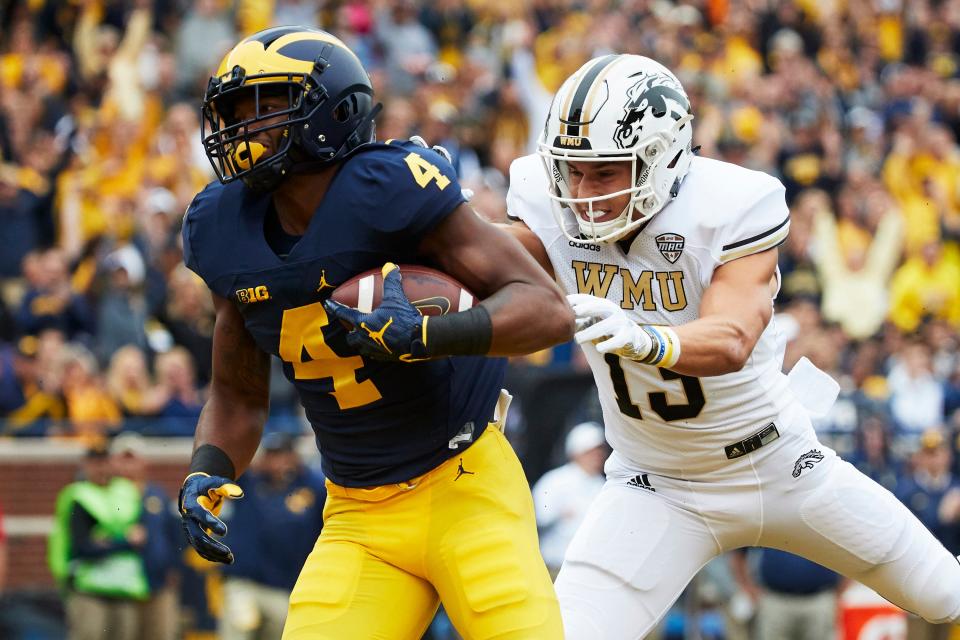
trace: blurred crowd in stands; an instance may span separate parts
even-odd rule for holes
[[[615,51],[649,55],[676,71],[691,97],[700,153],[773,174],[785,183],[792,217],[790,238],[780,250],[781,289],[776,312],[787,343],[785,369],[805,355],[841,382],[842,394],[831,412],[815,424],[823,439],[907,501],[917,492],[950,496],[960,429],[960,0],[195,0],[14,0],[0,3],[0,435],[81,438],[92,444],[122,430],[154,435],[191,435],[210,374],[211,302],[202,282],[182,265],[178,234],[184,209],[212,175],[200,144],[199,102],[208,76],[237,38],[274,24],[305,24],[329,29],[350,46],[368,68],[384,110],[377,124],[380,139],[417,135],[448,148],[477,209],[490,219],[503,219],[509,163],[532,150],[553,94],[562,80],[592,56]],[[525,380],[584,373],[584,362],[566,346],[515,363],[514,374]],[[269,430],[296,433],[306,429],[293,394],[276,370]],[[589,396],[583,407],[553,421],[552,463],[563,462],[562,434],[576,422],[599,417]],[[518,397],[528,429],[518,436],[521,456],[535,440],[536,402]],[[916,503],[935,523],[960,512],[955,494],[941,510]],[[958,526],[942,526],[945,543],[960,552]]]

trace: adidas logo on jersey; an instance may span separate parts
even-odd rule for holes
[[[600,245],[586,242],[577,242],[570,239],[569,244],[570,247],[584,249],[600,253],[601,249]]]
[[[635,476],[626,482],[627,485],[655,492],[657,490],[649,483],[648,474],[640,474]]]

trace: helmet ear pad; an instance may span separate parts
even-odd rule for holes
[[[293,145],[314,166],[334,162],[358,146],[372,141],[374,126],[371,116],[373,109],[373,96],[369,87],[361,84],[349,86],[336,96],[328,96],[321,90],[310,90],[304,96],[303,111],[307,117],[305,122],[295,127]]]

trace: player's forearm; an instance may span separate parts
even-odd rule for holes
[[[539,238],[523,223],[516,222],[512,224],[496,223],[493,225],[504,231],[518,240],[523,247],[552,278],[555,277],[553,267],[545,248]]]
[[[481,303],[489,311],[492,323],[492,338],[488,354],[494,356],[509,356],[529,354],[571,340],[574,332],[574,315],[559,289],[522,282],[515,282],[507,285]]]
[[[198,422],[194,442],[194,452],[198,450],[204,445],[211,445],[218,448],[229,457],[233,467],[233,473],[216,473],[210,475],[228,475],[233,479],[239,477],[249,465],[260,442],[268,410],[268,404],[260,402],[250,403],[214,390],[204,407]]]
[[[684,375],[701,377],[721,375],[738,371],[744,367],[757,342],[770,321],[773,312],[771,283],[775,270],[777,251],[773,250],[731,261],[718,269],[701,302],[699,319],[673,327],[681,346],[680,358],[671,370]]]
[[[214,294],[213,298],[216,315],[213,342],[213,374],[210,389],[210,396],[201,413],[195,434],[194,451],[190,467],[191,472],[203,472],[209,475],[236,478],[247,468],[258,446],[269,407],[269,356],[259,349],[245,328],[243,318],[231,301]]]
[[[733,319],[721,317],[706,317],[673,328],[681,344],[681,352],[678,362],[669,368],[679,374],[700,377],[721,375],[741,370],[746,363],[756,343],[759,336],[753,334],[739,322]]]

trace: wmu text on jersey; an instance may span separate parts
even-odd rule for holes
[[[687,305],[687,298],[684,288],[684,273],[680,271],[664,271],[642,270],[636,275],[628,268],[610,264],[572,260],[570,265],[575,274],[578,293],[583,293],[605,298],[614,280],[620,278],[622,282],[622,297],[620,303],[621,308],[632,311],[638,304],[644,311],[677,311],[685,309]]]

